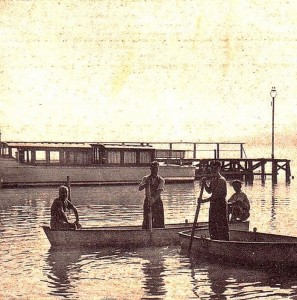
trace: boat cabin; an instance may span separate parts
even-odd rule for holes
[[[135,144],[117,143],[87,143],[73,142],[69,143],[51,142],[1,142],[1,157],[14,158],[19,162],[23,164],[34,165],[76,165],[81,166],[104,165],[148,165],[155,159],[156,149],[146,143]]]

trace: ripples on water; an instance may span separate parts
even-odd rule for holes
[[[70,299],[139,299],[143,298],[164,299],[231,299],[250,299],[266,297],[270,299],[297,298],[297,282],[295,274],[280,274],[259,270],[233,267],[214,263],[190,259],[180,254],[179,247],[171,247],[124,250],[107,248],[96,251],[84,250],[77,251],[71,250],[66,251],[52,250],[40,226],[49,223],[50,203],[57,195],[57,189],[47,188],[45,189],[21,189],[1,190],[0,203],[0,247],[1,271],[0,298],[13,299],[55,299],[59,298]],[[138,192],[137,186],[118,187],[72,187],[72,198],[80,213],[81,222],[84,227],[92,226],[141,224],[142,214],[143,193]],[[296,186],[294,182],[290,185],[279,183],[274,189],[268,180],[264,186],[257,180],[254,185],[243,188],[249,196],[252,208],[250,220],[252,227],[257,227],[259,231],[297,235],[296,206]],[[196,197],[200,191],[199,183],[167,185],[163,198],[167,223],[182,222],[186,219],[193,221],[196,205]],[[203,204],[198,219],[205,221],[208,217],[208,204]],[[232,189],[229,185],[228,196],[232,195]]]

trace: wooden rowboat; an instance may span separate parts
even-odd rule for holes
[[[191,255],[202,257],[212,258],[218,261],[238,264],[242,265],[259,266],[263,267],[267,266],[272,267],[297,267],[297,237],[263,233],[257,232],[255,228],[254,232],[247,231],[230,230],[230,241],[210,240],[208,230],[201,229],[195,233],[192,245]],[[191,231],[188,231],[179,233],[181,247],[183,252],[187,251],[191,236]]]
[[[141,226],[129,226],[107,227],[85,228],[74,230],[54,230],[47,226],[42,226],[45,233],[52,247],[65,247],[69,248],[90,247],[135,247],[156,246],[179,245],[179,232],[192,229],[192,223],[181,223],[179,224],[170,224],[166,225],[166,228],[154,228],[152,233],[148,230],[142,229]],[[249,230],[249,221],[244,222],[230,223],[230,227],[240,230]],[[198,228],[208,228],[208,222],[198,222]]]

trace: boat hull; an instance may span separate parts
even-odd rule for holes
[[[178,245],[179,243],[179,232],[185,230],[190,230],[192,225],[193,224],[169,224],[164,228],[155,228],[151,231],[143,229],[139,226],[100,227],[98,228],[85,228],[77,230],[53,230],[47,226],[43,226],[43,229],[52,247],[78,248],[85,247],[94,247],[98,248],[105,247],[122,247],[126,248],[133,247],[159,246]],[[233,228],[241,230],[249,230],[249,221],[241,222],[230,224]],[[201,228],[208,228],[208,222],[201,222],[197,225]]]
[[[261,233],[255,232],[245,231],[230,230],[230,241],[221,241],[209,239],[208,230],[202,230],[195,234],[192,245],[191,252],[192,256],[204,257],[230,263],[245,265],[259,266],[288,267],[297,267],[297,237]],[[191,236],[191,232],[180,232],[179,235],[182,252],[187,252]]]
[[[42,165],[38,166],[22,164],[11,158],[0,158],[0,174],[1,188],[35,186],[58,186],[65,183],[67,176],[70,177],[72,185],[79,185],[83,186],[90,185],[106,185],[129,184],[138,184],[144,176],[149,173],[149,168],[146,166],[82,166]],[[160,166],[159,174],[164,177],[167,183],[193,182],[195,178],[195,167],[189,166],[168,165]]]

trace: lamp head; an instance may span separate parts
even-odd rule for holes
[[[271,97],[274,98],[277,96],[277,92],[275,87],[272,87],[271,91],[270,92]]]

